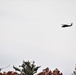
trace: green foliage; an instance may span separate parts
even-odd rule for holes
[[[37,68],[34,61],[32,63],[28,61],[24,62],[26,61],[23,61],[22,65],[18,66],[22,68],[23,69],[20,69],[14,66],[12,67],[17,71],[18,71],[23,75],[34,75],[40,67],[41,66],[37,66]]]

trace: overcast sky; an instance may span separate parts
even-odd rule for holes
[[[16,66],[21,65],[23,60],[28,61],[26,60],[33,61],[33,59],[36,63],[36,65],[40,65],[41,67],[42,68],[38,71],[40,72],[43,69],[47,67],[48,67],[52,70],[55,70],[53,69],[57,68],[65,75],[71,75],[72,72],[76,63],[76,0],[0,0],[0,67],[3,67],[8,65],[9,63],[10,65],[11,66],[7,68],[2,71],[11,70],[15,70],[11,67],[14,65]],[[64,28],[60,27],[63,26],[60,24],[67,24],[73,23],[73,26],[68,28]]]

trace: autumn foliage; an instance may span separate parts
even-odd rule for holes
[[[38,75],[63,75],[57,68],[54,70],[53,71],[49,70],[49,68],[48,67],[42,70],[42,72],[37,73],[37,71],[40,67],[41,66],[36,66],[34,60],[33,62],[25,61],[27,62],[23,61],[22,64],[22,65],[18,66],[22,68],[21,70],[20,68],[13,66],[13,67],[16,71],[14,73],[14,71],[2,72],[4,73],[0,72],[0,75],[35,75],[33,74]],[[17,71],[20,72],[21,73],[17,73]]]
[[[54,70],[53,71],[49,70],[48,66],[46,69],[42,69],[44,70],[36,75],[63,75],[57,68]]]
[[[49,70],[48,66],[45,70],[44,68],[43,71],[36,74],[39,75],[63,75],[57,68],[54,70],[53,71]],[[13,71],[9,71],[7,72],[2,72],[4,73],[0,72],[0,75],[22,75],[18,73]]]
[[[4,73],[0,72],[0,75],[22,75],[18,73],[13,71],[9,71],[7,72],[2,72]]]

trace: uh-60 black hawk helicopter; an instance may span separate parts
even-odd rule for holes
[[[69,24],[62,24],[62,28],[69,27],[70,27],[74,24],[72,22],[69,26]]]

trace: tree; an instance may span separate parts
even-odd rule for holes
[[[34,60],[32,63],[28,61],[25,62],[24,59],[22,65],[18,66],[22,68],[23,69],[20,69],[14,66],[13,67],[15,70],[20,72],[21,74],[22,75],[34,75],[40,67],[41,66],[36,66]]]
[[[75,65],[75,69],[72,74],[72,75],[76,75],[76,63]]]

